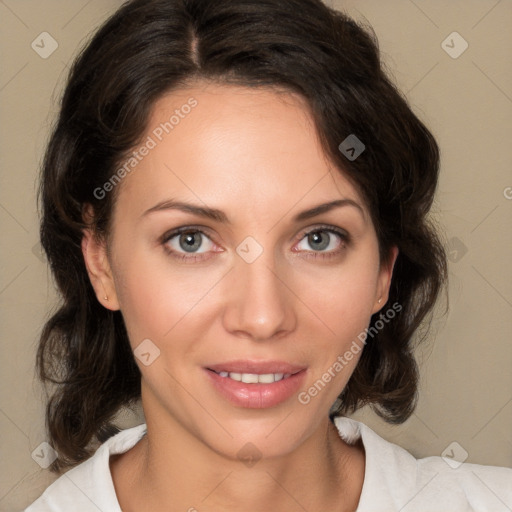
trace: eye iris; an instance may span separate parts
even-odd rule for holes
[[[189,252],[193,252],[198,249],[201,245],[201,240],[200,233],[185,233],[180,235],[179,239],[180,247],[185,251]]]
[[[322,250],[328,247],[330,239],[328,233],[320,231],[318,231],[308,235],[308,241],[311,247],[315,250]]]

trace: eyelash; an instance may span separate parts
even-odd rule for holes
[[[303,232],[298,237],[297,242],[299,242],[309,235],[317,232],[337,235],[341,241],[341,247],[333,251],[309,251],[305,257],[315,259],[320,258],[324,260],[339,256],[352,242],[351,236],[346,232],[334,226],[328,225],[320,225]],[[182,262],[193,263],[207,260],[211,256],[205,256],[206,252],[197,254],[191,253],[180,253],[168,247],[168,242],[179,235],[186,233],[196,234],[198,233],[206,237],[211,240],[207,233],[199,226],[184,226],[164,234],[161,238],[161,243],[164,247],[165,251],[172,257]]]

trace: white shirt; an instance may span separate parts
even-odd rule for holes
[[[335,424],[342,438],[349,444],[361,438],[366,452],[366,462],[364,482],[357,512],[461,512],[465,511],[486,512],[512,512],[512,469],[464,463],[459,466],[454,461],[438,457],[429,457],[417,460],[404,449],[383,439],[367,426],[354,420],[340,417],[335,419]],[[109,456],[126,452],[138,442],[146,432],[146,425],[142,424],[119,433],[102,444],[91,458],[70,470],[55,481],[25,512],[122,512],[117,499],[109,467]]]

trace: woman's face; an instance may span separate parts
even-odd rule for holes
[[[260,89],[215,85],[199,86],[173,93],[157,102],[152,112],[147,132],[138,148],[137,165],[122,180],[114,212],[110,250],[102,270],[90,273],[100,301],[108,308],[120,307],[142,376],[143,404],[148,423],[186,433],[218,452],[235,457],[238,450],[249,441],[265,456],[285,454],[306,441],[327,418],[329,409],[355,369],[360,353],[352,348],[353,359],[337,359],[351,349],[375,312],[385,305],[394,256],[390,267],[380,267],[376,234],[366,208],[353,186],[325,158],[306,107],[296,96]],[[95,250],[92,237],[83,246],[91,270]]]

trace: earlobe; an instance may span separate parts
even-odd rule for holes
[[[373,314],[377,312],[387,303],[389,295],[389,289],[391,284],[394,267],[399,251],[398,247],[394,246],[390,250],[390,256],[387,262],[381,266],[379,274],[376,298],[374,307],[372,313]]]
[[[108,260],[105,243],[101,242],[94,234],[91,229],[84,229],[81,246],[85,264],[91,284],[95,291],[98,301],[106,308],[113,311],[120,310],[111,269]]]

